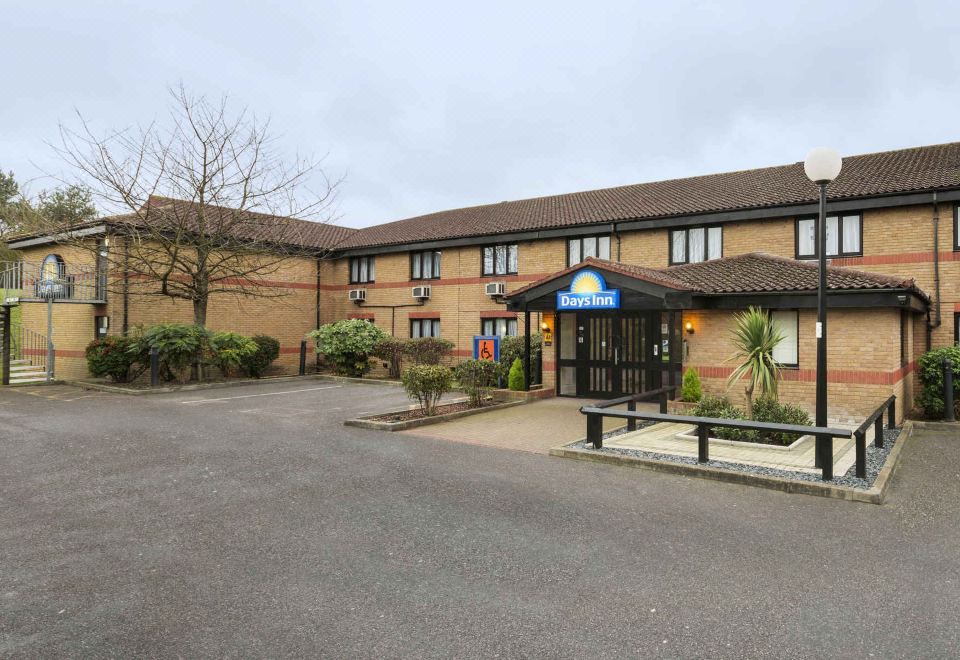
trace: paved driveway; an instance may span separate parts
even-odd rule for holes
[[[960,442],[923,434],[907,448],[887,506],[856,504],[420,437],[341,427],[342,418],[404,403],[402,393],[393,388],[307,381],[135,398],[55,389],[56,397],[0,390],[0,655],[7,657],[239,657],[532,657],[956,657],[960,596]]]

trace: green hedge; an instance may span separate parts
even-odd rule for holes
[[[358,319],[350,319],[324,325],[308,334],[316,343],[316,352],[322,355],[334,365],[338,374],[349,376],[363,376],[370,368],[369,359],[378,343],[387,336],[385,332],[369,321]]]
[[[922,387],[918,402],[927,417],[939,419],[944,416],[945,403],[943,398],[944,384],[943,360],[948,358],[952,361],[954,373],[953,385],[955,408],[960,401],[960,379],[956,375],[960,368],[960,346],[954,345],[929,351],[920,357],[918,361],[919,376]]]
[[[451,369],[441,365],[413,365],[404,370],[402,377],[402,383],[409,397],[417,402],[425,416],[432,416],[441,397],[452,389],[453,377]]]

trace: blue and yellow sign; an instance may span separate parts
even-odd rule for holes
[[[592,270],[582,270],[571,280],[570,291],[557,291],[556,310],[585,310],[620,309],[620,289],[607,290],[604,276],[597,272]]]

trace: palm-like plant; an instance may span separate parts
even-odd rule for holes
[[[765,310],[751,307],[747,310],[735,316],[735,324],[732,334],[733,343],[737,351],[729,360],[740,360],[739,364],[728,379],[728,388],[744,377],[748,378],[745,390],[747,418],[753,418],[753,396],[755,392],[776,398],[780,373],[780,365],[773,357],[773,348],[785,338]]]

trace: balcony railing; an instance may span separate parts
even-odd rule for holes
[[[54,268],[37,263],[23,262],[0,262],[0,291],[5,299],[1,302],[31,302],[51,300],[62,302],[95,303],[105,303],[107,296],[107,274],[105,268],[81,265],[68,267],[60,263]]]

